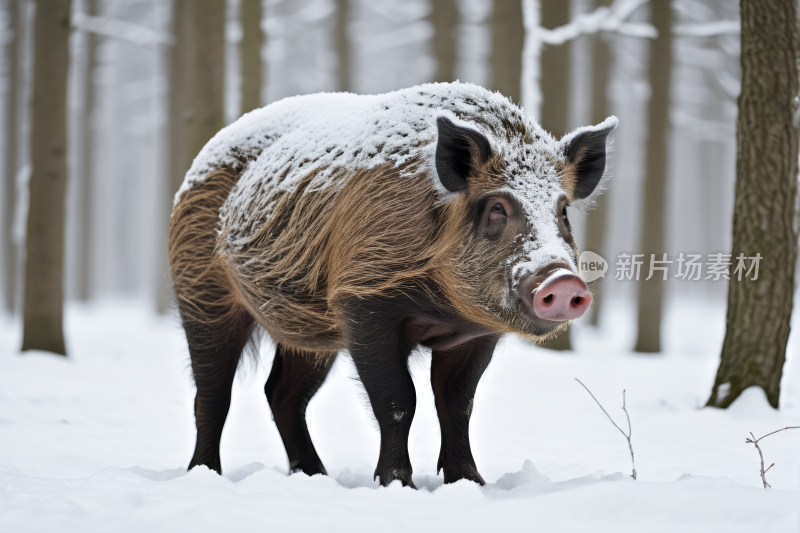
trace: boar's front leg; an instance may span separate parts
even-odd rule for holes
[[[444,483],[450,483],[463,479],[469,479],[481,485],[486,484],[478,471],[472,454],[469,439],[469,423],[472,411],[475,392],[479,381],[489,363],[498,340],[497,336],[487,336],[478,338],[446,351],[434,350],[432,354],[431,373],[431,380],[441,431],[441,445],[437,468],[437,472],[444,468]]]
[[[416,393],[407,363],[412,347],[405,340],[402,334],[403,318],[398,312],[397,302],[388,299],[361,300],[345,307],[344,311],[347,327],[346,335],[349,350],[361,381],[366,391],[380,429],[381,439],[379,461],[373,477],[380,477],[380,483],[385,486],[395,480],[400,480],[403,485],[414,487],[412,480],[412,469],[408,452],[408,437],[416,406]]]

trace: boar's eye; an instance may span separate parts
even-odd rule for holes
[[[570,204],[565,202],[561,209],[559,220],[559,228],[562,234],[562,236],[565,240],[569,241],[571,234],[571,227],[570,223],[568,219],[567,208]]]
[[[505,230],[509,214],[513,215],[513,208],[506,200],[496,198],[489,198],[484,205],[483,212],[481,216],[483,221],[485,221],[485,236],[488,240],[493,241],[501,237]]]
[[[490,221],[503,219],[508,218],[504,207],[502,203],[496,202],[491,208],[489,214],[489,219]]]

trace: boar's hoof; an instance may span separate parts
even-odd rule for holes
[[[290,474],[302,472],[309,476],[312,476],[317,474],[328,475],[326,470],[321,462],[309,463],[305,463],[298,461],[294,461],[290,466]]]
[[[198,459],[198,453],[195,451],[195,455],[192,459],[189,465],[188,470],[192,470],[196,466],[202,465],[206,466],[211,470],[215,472],[220,475],[222,474],[221,463],[218,453],[217,452],[216,457],[209,457],[205,459]]]
[[[383,486],[388,486],[392,481],[399,480],[403,486],[408,486],[414,489],[417,489],[411,478],[411,471],[406,469],[388,469],[382,473],[376,470],[375,477],[379,479],[380,484]]]
[[[447,465],[443,467],[444,473],[444,483],[446,484],[453,483],[462,479],[466,479],[474,482],[482,486],[485,485],[485,481],[479,473],[474,465],[466,464],[460,465]]]

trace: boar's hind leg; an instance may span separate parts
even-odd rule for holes
[[[334,362],[336,354],[319,354],[293,353],[282,346],[278,345],[270,374],[265,386],[265,393],[288,456],[291,472],[302,471],[308,475],[327,474],[310,438],[306,422],[306,409],[310,400],[320,387],[328,374]]]
[[[255,321],[235,296],[230,276],[222,258],[216,252],[220,209],[239,175],[224,169],[209,173],[207,177],[184,193],[174,209],[170,223],[170,263],[178,306],[189,345],[192,372],[197,389],[195,401],[195,413],[197,432],[196,450],[189,466],[204,465],[221,473],[219,450],[221,434],[230,405],[231,387],[241,353],[251,336]]]
[[[497,337],[481,337],[447,351],[432,351],[431,380],[441,432],[441,445],[437,468],[437,472],[444,468],[444,483],[450,483],[463,479],[468,479],[482,485],[485,483],[478,471],[472,454],[469,439],[469,423],[472,411],[475,392],[479,381],[490,361],[498,339]]]
[[[242,308],[216,309],[220,314],[207,322],[200,323],[184,318],[184,326],[189,346],[193,375],[197,390],[195,401],[195,413],[197,432],[196,448],[188,469],[198,465],[205,465],[221,474],[221,466],[219,452],[221,435],[230,406],[232,384],[240,356],[253,331],[254,322],[251,316]],[[214,311],[213,306],[209,306],[209,311]]]
[[[408,452],[408,437],[416,406],[416,393],[408,367],[408,358],[412,347],[405,342],[402,334],[403,316],[398,314],[401,304],[388,298],[384,300],[363,300],[345,308],[348,347],[361,381],[366,391],[380,430],[381,439],[379,461],[374,474],[384,486],[395,480],[400,480],[403,485],[414,487],[412,480],[412,469]]]

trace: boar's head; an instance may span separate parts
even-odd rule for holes
[[[439,182],[452,195],[445,208],[448,228],[455,233],[454,268],[466,301],[510,330],[540,341],[548,339],[564,329],[590,307],[592,295],[580,276],[579,254],[567,216],[567,206],[587,207],[601,191],[606,162],[608,134],[616,128],[618,121],[613,116],[599,125],[581,128],[557,141],[536,125],[526,121],[503,121],[499,128],[496,121],[481,123],[463,121],[454,115],[437,116],[438,136],[435,161]]]

